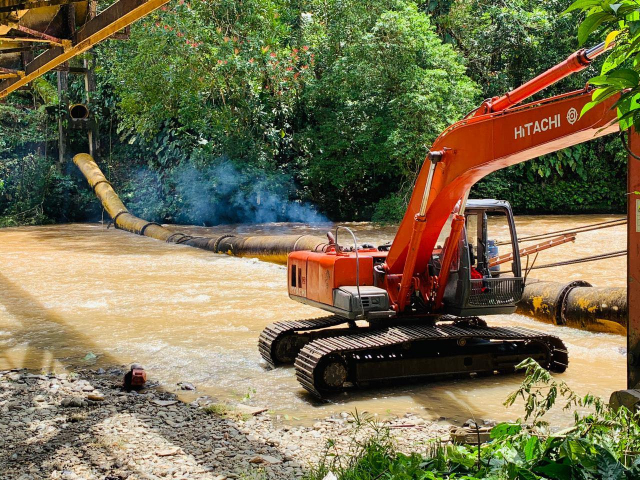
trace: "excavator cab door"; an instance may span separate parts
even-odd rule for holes
[[[524,283],[521,273],[521,268],[517,238],[512,210],[508,202],[495,200],[473,200],[469,199],[465,211],[465,232],[460,241],[460,262],[456,266],[458,271],[450,273],[450,281],[445,292],[444,301],[445,313],[461,316],[470,316],[513,313],[522,294]],[[496,264],[499,254],[501,259],[510,254],[510,261],[500,264]]]

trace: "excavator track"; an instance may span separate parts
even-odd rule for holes
[[[269,325],[261,332],[258,343],[260,354],[272,368],[280,365],[293,364],[298,353],[304,345],[316,338],[337,335],[342,335],[354,332],[347,329],[328,329],[342,324],[347,324],[349,320],[336,316],[327,316],[322,318],[294,321],[277,322]]]
[[[568,365],[568,353],[563,343],[559,338],[524,328],[493,328],[482,325],[460,324],[433,325],[404,325],[349,335],[315,339],[301,349],[295,360],[296,375],[301,385],[314,396],[321,398],[346,389],[365,386],[369,383],[425,377],[444,377],[471,374],[513,373],[517,364],[529,357],[533,358],[544,367],[554,372],[564,372]]]

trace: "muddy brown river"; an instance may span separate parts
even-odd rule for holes
[[[316,402],[298,386],[291,368],[266,371],[255,346],[261,329],[272,321],[315,317],[323,313],[287,299],[285,268],[253,259],[234,258],[180,245],[173,245],[92,224],[67,225],[0,229],[0,370],[24,367],[44,372],[60,371],[71,365],[109,365],[139,362],[169,391],[178,391],[177,382],[190,382],[197,386],[196,396],[206,394],[228,403],[248,398],[295,422],[309,422],[336,412],[359,410],[386,415],[413,412],[429,418],[463,421],[469,418],[514,419],[521,416],[522,408],[504,409],[502,402],[521,380],[520,376],[495,377],[442,381],[343,394],[327,403]],[[519,325],[559,335],[569,348],[570,361],[569,371],[559,377],[580,393],[590,392],[607,398],[612,391],[625,387],[625,337],[606,334],[596,334],[543,324],[519,315],[488,317],[490,325]],[[553,281],[586,280],[597,286],[626,286],[626,260],[621,257],[597,262],[534,271],[530,277]],[[625,225],[579,234],[577,241],[540,253],[538,264],[626,249]],[[523,236],[621,218],[615,216],[517,216],[518,235]],[[196,233],[235,232],[248,234],[313,233],[321,235],[332,226],[311,227],[291,224],[272,224],[188,229]],[[393,238],[394,228],[361,223],[351,225],[360,240],[380,244]],[[550,419],[563,424],[568,414],[554,411]]]

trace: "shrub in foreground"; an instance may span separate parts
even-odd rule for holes
[[[389,430],[371,418],[364,418],[356,413],[356,428],[350,447],[346,453],[339,453],[333,443],[329,443],[323,460],[309,476],[308,480],[321,480],[327,477],[342,480],[453,480],[477,480],[481,479],[510,480],[535,480],[539,479],[562,480],[623,480],[640,479],[640,415],[623,408],[615,411],[601,399],[590,395],[579,397],[563,382],[557,380],[533,360],[527,360],[518,367],[526,370],[526,376],[520,387],[507,398],[505,405],[510,406],[520,397],[525,403],[524,419],[515,423],[501,423],[492,430],[490,442],[479,446],[445,444],[438,440],[431,443],[422,452],[409,455],[397,452]],[[555,404],[574,411],[573,424],[568,428],[554,432],[543,418]],[[373,432],[363,438],[359,434],[366,427]]]

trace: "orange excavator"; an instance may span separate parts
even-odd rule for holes
[[[322,397],[347,389],[394,380],[512,372],[517,364],[530,356],[552,372],[564,372],[568,365],[568,352],[560,338],[520,327],[489,327],[480,316],[512,313],[523,292],[524,282],[513,215],[507,201],[467,199],[470,187],[493,171],[618,131],[615,103],[621,96],[615,95],[580,115],[585,105],[592,100],[592,88],[587,85],[584,89],[525,104],[526,99],[563,78],[588,67],[595,58],[611,47],[604,44],[577,51],[559,64],[505,95],[486,100],[460,121],[450,126],[434,141],[417,179],[408,207],[391,246],[358,245],[355,236],[344,226],[328,234],[329,242],[322,252],[296,251],[288,255],[288,292],[291,299],[331,312],[329,317],[271,324],[262,333],[258,344],[262,357],[272,366],[294,363],[298,382],[315,396]],[[505,271],[491,264],[493,243],[488,230],[500,214],[503,218],[500,225],[511,237],[511,269]],[[342,228],[354,241],[341,246],[336,239]]]

